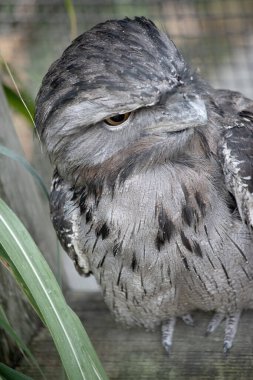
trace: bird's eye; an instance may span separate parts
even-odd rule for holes
[[[113,126],[117,126],[125,122],[129,117],[131,113],[132,112],[127,112],[129,113],[119,114],[118,114],[109,118],[105,119],[104,122],[108,125]]]

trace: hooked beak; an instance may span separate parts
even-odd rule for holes
[[[197,127],[207,124],[207,113],[205,103],[203,99],[198,95],[194,94],[176,93],[168,97],[164,105],[162,105],[161,111],[154,130],[158,130],[162,132],[174,132]]]

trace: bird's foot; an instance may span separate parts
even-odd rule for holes
[[[168,320],[162,325],[162,342],[163,346],[168,354],[170,354],[172,346],[173,335],[176,322],[176,317],[173,317]],[[194,326],[194,321],[191,315],[190,314],[186,314],[182,316],[181,317],[185,324],[190,326]]]
[[[163,346],[168,354],[170,354],[172,345],[172,341],[174,330],[174,329],[176,322],[176,317],[172,317],[162,325],[162,342]]]
[[[226,319],[225,330],[224,342],[223,347],[224,353],[227,354],[231,348],[233,344],[233,341],[237,331],[238,324],[240,319],[241,311],[227,315],[222,313],[215,313],[212,319],[208,325],[206,332],[206,335],[213,333],[223,320]]]

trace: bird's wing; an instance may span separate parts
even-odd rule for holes
[[[240,93],[222,90],[216,91],[216,101],[228,116],[228,122],[219,145],[219,154],[223,168],[226,184],[229,191],[234,195],[240,215],[243,221],[253,227],[253,101],[243,97]]]
[[[50,204],[51,218],[59,240],[63,248],[74,262],[78,272],[87,276],[91,273],[89,266],[89,264],[84,252],[83,253],[79,247],[79,234],[80,212],[78,199],[72,187],[61,178],[56,169],[52,181],[52,185],[50,197]]]

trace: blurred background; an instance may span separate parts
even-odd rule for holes
[[[8,62],[15,79],[25,98],[28,105],[33,113],[34,101],[42,79],[51,63],[56,59],[68,45],[74,36],[83,32],[98,23],[107,19],[140,16],[144,16],[153,20],[161,29],[166,30],[187,59],[214,87],[227,88],[240,91],[249,97],[253,97],[253,0],[247,0],[102,0],[0,0],[0,52],[4,60]],[[26,158],[33,164],[49,186],[51,173],[50,165],[45,159],[38,143],[31,124],[23,112],[15,106],[13,99],[9,96],[12,107],[13,122],[22,145]],[[63,255],[65,268],[70,286],[76,288],[90,287],[95,290],[94,280],[82,280],[76,273],[72,264],[65,254]],[[9,75],[2,63],[2,71],[1,78],[7,94],[15,90]]]

